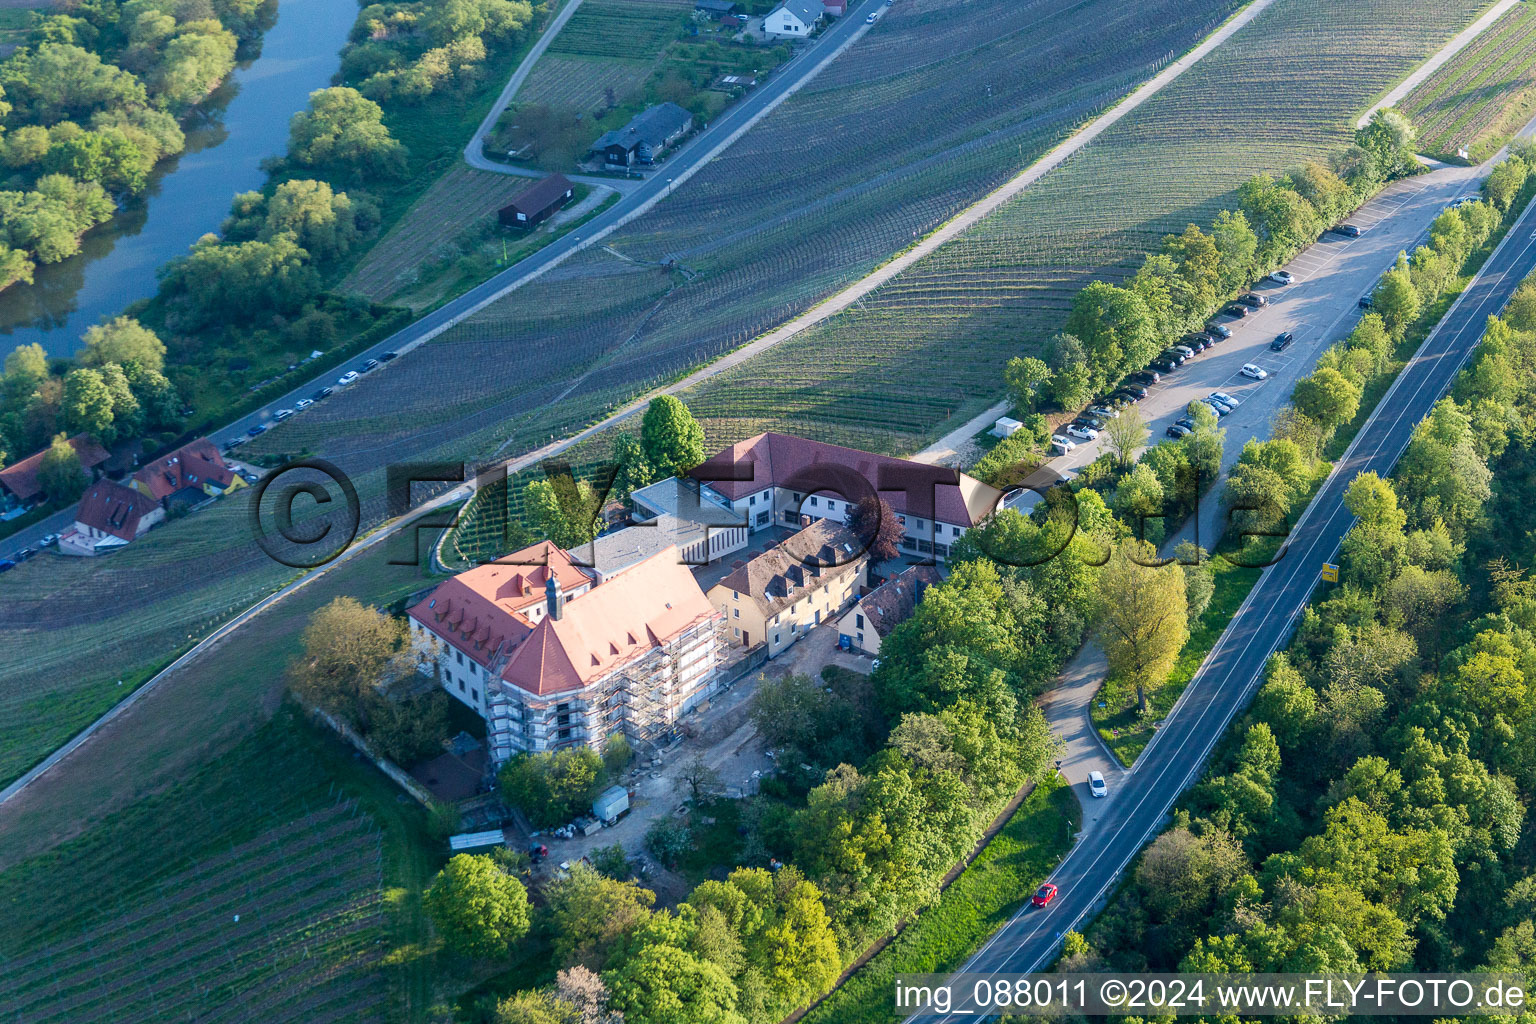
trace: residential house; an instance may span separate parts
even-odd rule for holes
[[[696,0],[694,7],[695,12],[717,20],[729,16],[735,15],[740,9],[740,4],[729,0]]]
[[[810,35],[827,12],[822,0],[783,0],[764,18],[763,31],[767,36],[782,38],[804,38]]]
[[[994,511],[1002,492],[955,470],[861,451],[784,434],[763,433],[722,450],[691,473],[705,497],[744,516],[754,532],[776,524],[794,526],[825,517],[841,522],[862,496],[874,493],[888,504],[903,525],[902,553],[944,561],[953,543]]]
[[[21,505],[33,503],[45,497],[38,474],[47,451],[46,448],[0,471],[0,491],[7,504]],[[85,434],[79,434],[68,439],[80,459],[83,468],[94,477],[95,471],[109,459],[108,451]]]
[[[142,492],[109,480],[101,480],[90,485],[80,501],[73,526],[63,532],[58,542],[58,551],[63,555],[96,556],[122,548],[165,518],[165,510],[157,501]]]
[[[245,486],[246,482],[226,461],[210,439],[200,438],[141,467],[128,481],[129,486],[146,495],[169,510],[175,507],[189,507],[207,499],[220,497]]]
[[[498,212],[500,225],[519,228],[531,228],[547,219],[570,202],[574,195],[574,185],[564,176],[557,173],[545,177],[521,192]]]
[[[682,138],[693,127],[693,117],[687,110],[675,103],[666,102],[651,107],[636,116],[623,127],[606,133],[594,143],[590,155],[601,158],[608,167],[629,168],[638,165],[652,165],[665,150]]]
[[[837,617],[857,597],[865,579],[868,560],[861,543],[846,527],[829,520],[819,520],[736,569],[708,592],[709,601],[726,619],[734,643],[747,647],[766,642],[768,658],[776,657],[812,628]]]
[[[651,523],[670,534],[689,565],[705,565],[747,547],[749,540],[749,525],[747,517],[733,510],[713,495],[706,495],[695,480],[669,477],[631,493],[630,500],[636,525],[630,529],[652,529]]]
[[[875,656],[879,655],[882,641],[896,626],[911,616],[927,587],[939,582],[942,578],[937,567],[913,564],[858,600],[839,621],[840,646]]]
[[[493,764],[499,765],[518,752],[550,750],[582,745],[600,748],[611,735],[623,735],[634,745],[666,739],[679,716],[713,692],[718,651],[716,636],[719,620],[675,548],[668,547],[601,581],[560,548],[545,542],[454,577],[408,611],[412,644],[423,669],[435,672],[446,691],[485,718]]]

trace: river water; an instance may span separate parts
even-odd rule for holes
[[[187,150],[178,157],[162,163],[145,197],[124,205],[114,220],[85,237],[82,253],[60,263],[37,267],[34,285],[17,285],[0,293],[0,358],[15,345],[38,342],[54,357],[73,354],[85,329],[122,312],[128,304],[155,294],[158,268],[186,251],[201,235],[219,229],[235,193],[260,188],[265,178],[260,162],[285,152],[290,116],[305,107],[310,91],[328,86],[358,9],[355,0],[280,0],[277,21],[263,36],[260,57],[239,66],[205,106],[206,114],[186,125]]]

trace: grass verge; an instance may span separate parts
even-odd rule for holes
[[[902,973],[939,973],[957,968],[1026,901],[1035,888],[1068,851],[1081,815],[1072,791],[1054,776],[1039,783],[1007,823],[963,872],[946,888],[935,905],[923,911],[884,948],[800,1019],[807,1024],[886,1024],[893,1019],[891,994],[894,977]]]

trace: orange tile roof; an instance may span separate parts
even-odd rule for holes
[[[75,518],[77,522],[126,541],[132,541],[137,535],[139,522],[144,515],[159,508],[153,500],[140,492],[109,480],[102,480],[91,485],[82,498]]]
[[[408,615],[482,665],[490,667],[494,659],[525,639],[535,625],[522,611],[545,600],[545,584],[552,573],[567,594],[591,584],[593,579],[573,562],[570,555],[547,540],[455,576],[434,589],[428,597],[410,609]]]
[[[625,572],[566,602],[562,619],[543,618],[522,645],[516,649],[501,675],[505,681],[539,695],[578,690],[664,645],[688,629],[717,616],[675,547],[669,547]]]
[[[204,483],[211,483],[223,490],[235,479],[233,473],[213,443],[208,438],[200,438],[140,468],[133,476],[155,500],[160,501],[173,494],[188,487],[201,488]]]

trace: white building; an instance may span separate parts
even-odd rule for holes
[[[809,36],[827,12],[821,0],[784,0],[765,17],[762,29],[766,35],[781,38],[804,38]]]
[[[442,584],[408,612],[413,648],[424,671],[435,674],[448,693],[485,718],[493,763],[501,763],[517,753],[584,745],[600,748],[611,735],[623,735],[635,744],[667,736],[679,715],[712,694],[719,651],[716,635],[719,618],[672,546],[602,580],[587,572],[567,553],[547,541],[462,574]]]
[[[902,524],[904,532],[902,553],[945,560],[952,544],[993,512],[1002,492],[958,471],[776,433],[763,433],[721,451],[692,472],[704,498],[743,516],[753,533],[776,524],[797,528],[807,522],[829,517],[843,523],[851,505],[856,505],[861,494],[873,493],[886,502]]]

